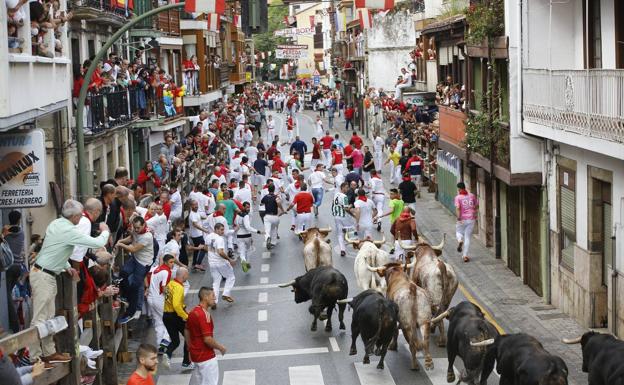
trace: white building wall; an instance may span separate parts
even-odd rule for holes
[[[389,14],[384,17],[376,15],[373,22],[373,28],[367,30],[368,62],[368,72],[369,86],[386,90],[393,90],[398,76],[402,67],[406,67],[410,60],[409,52],[415,48],[416,40],[416,34],[414,26],[412,14],[405,12],[399,12],[395,14]]]

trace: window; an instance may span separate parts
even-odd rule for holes
[[[95,44],[94,40],[90,39],[88,41],[88,58],[93,58],[91,57],[95,56]]]
[[[576,241],[576,209],[575,205],[576,201],[575,192],[575,171],[561,166],[559,166],[559,173],[558,178],[559,192],[558,196],[559,202],[559,218],[560,248],[561,252],[560,261],[560,265],[574,272],[574,245]]]
[[[615,32],[616,56],[616,68],[620,69],[624,69],[624,2],[620,1],[614,1]]]
[[[315,33],[313,37],[313,48],[316,49],[323,49],[323,42],[322,25],[320,24],[316,24],[315,27]]]
[[[600,0],[587,0],[582,2],[583,4],[583,16],[585,52],[585,68],[602,68],[602,52],[601,48],[602,42],[601,29]]]
[[[80,64],[82,63],[80,55],[80,48],[79,39],[77,38],[72,38],[71,41],[71,58],[72,62],[76,64]]]

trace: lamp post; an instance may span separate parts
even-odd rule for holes
[[[78,171],[78,177],[79,197],[85,197],[89,189],[86,174],[86,165],[84,141],[84,126],[83,121],[85,101],[89,84],[97,65],[104,57],[109,48],[129,30],[143,20],[162,12],[177,8],[183,8],[186,4],[183,2],[165,5],[151,10],[131,20],[116,32],[97,53],[91,63],[84,77],[86,79],[81,86],[77,104],[76,119],[76,137],[77,149]]]

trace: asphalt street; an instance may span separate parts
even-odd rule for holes
[[[254,250],[251,259],[252,269],[244,274],[238,264],[235,268],[237,281],[232,294],[236,302],[229,304],[221,300],[217,310],[213,311],[215,323],[215,338],[227,347],[226,356],[219,356],[220,385],[373,385],[446,384],[447,361],[445,348],[436,346],[437,333],[432,337],[430,343],[434,364],[434,370],[410,371],[410,355],[404,338],[400,334],[398,352],[387,352],[385,370],[376,369],[377,357],[371,356],[371,365],[363,365],[363,343],[358,339],[358,355],[348,355],[351,339],[350,327],[352,311],[345,311],[346,330],[338,330],[337,311],[333,316],[333,332],[325,332],[321,324],[316,332],[310,332],[312,317],[308,312],[309,303],[294,304],[294,294],[288,289],[277,288],[277,284],[288,281],[305,273],[302,254],[302,243],[290,229],[290,215],[283,215],[281,219],[279,230],[280,239],[277,246],[269,252],[265,250],[262,235],[254,235]],[[356,251],[349,247],[346,257],[341,257],[337,248],[337,234],[333,231],[330,236],[333,249],[333,265],[348,278],[350,298],[361,290],[355,284],[353,265]],[[159,367],[158,385],[188,384],[191,373],[180,368],[182,348],[175,352],[170,371]],[[306,111],[297,115],[299,135],[308,145],[315,131],[313,111]],[[186,298],[189,308],[195,305],[197,288],[211,285],[210,274],[193,273],[191,277],[191,289]],[[330,213],[332,191],[327,191],[317,219],[319,227],[334,227]],[[282,136],[285,140],[284,116],[273,113]],[[343,130],[344,122],[342,118],[335,118],[343,141],[351,135]],[[466,299],[466,291],[458,290],[452,302],[456,303]],[[258,215],[254,212],[252,224],[262,229]],[[462,369],[461,358],[455,361],[456,376]],[[494,372],[490,377],[488,384],[498,383],[498,376]],[[389,224],[385,217],[382,231],[389,233]],[[422,369],[424,362],[422,355],[418,358]],[[390,249],[390,244],[385,244],[384,249]]]

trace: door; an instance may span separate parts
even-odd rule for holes
[[[524,235],[524,248],[525,274],[524,280],[526,284],[540,296],[542,296],[541,256],[541,217],[540,213],[541,203],[541,196],[540,189],[536,187],[528,187],[524,189],[524,227],[523,231]]]
[[[517,187],[509,187],[507,190],[507,230],[508,268],[518,276],[520,276],[520,213],[520,189]]]

